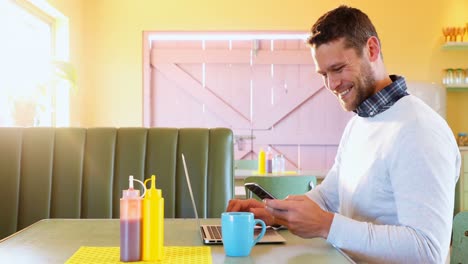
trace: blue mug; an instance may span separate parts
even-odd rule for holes
[[[225,212],[221,214],[222,237],[224,250],[227,256],[238,257],[246,256],[250,255],[251,250],[254,245],[263,238],[266,228],[265,222],[259,219],[254,219],[254,214],[249,212]],[[254,228],[256,224],[259,224],[263,227],[260,233],[254,240]]]

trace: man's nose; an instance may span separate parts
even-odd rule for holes
[[[330,75],[329,74],[327,81],[327,86],[329,90],[333,91],[338,87],[340,83],[339,78],[336,77],[338,76]]]

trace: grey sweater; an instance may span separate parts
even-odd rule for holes
[[[416,97],[409,95],[400,99],[389,109],[373,117],[365,118],[356,116],[351,119],[344,132],[340,143],[334,165],[322,183],[306,194],[324,209],[335,213],[327,240],[350,255],[355,261],[374,263],[443,263],[448,255],[453,215],[455,185],[460,173],[460,153],[452,132],[445,121],[436,113]]]

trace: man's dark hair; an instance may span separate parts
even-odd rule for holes
[[[337,8],[328,12],[321,16],[311,28],[311,35],[308,39],[308,44],[312,46],[318,47],[322,44],[337,40],[344,38],[346,48],[351,48],[355,49],[358,55],[362,57],[362,50],[370,36],[376,36],[380,44],[380,40],[374,26],[367,15],[358,9],[342,5]]]

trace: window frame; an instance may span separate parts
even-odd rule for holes
[[[43,0],[9,0],[14,4],[41,20],[50,26],[51,34],[51,56],[53,60],[69,62],[70,53],[69,36],[69,19],[47,2]],[[71,102],[70,97],[70,84],[66,83],[56,85],[55,90],[51,95],[50,93],[53,110],[51,114],[51,122],[48,126],[70,126],[70,106]],[[65,87],[57,87],[59,86],[67,86]]]

